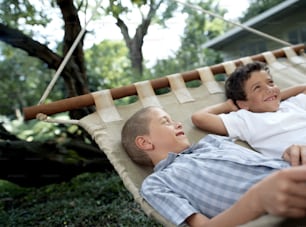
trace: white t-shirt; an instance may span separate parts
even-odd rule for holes
[[[245,141],[256,150],[267,156],[281,157],[286,148],[293,144],[306,144],[306,94],[300,94],[281,102],[279,110],[275,112],[255,113],[242,109],[236,112],[232,112],[227,114],[220,114],[221,119],[222,119],[230,137],[233,138]]]

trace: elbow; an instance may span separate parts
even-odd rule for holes
[[[191,119],[192,123],[196,126],[199,127],[200,123],[201,116],[199,114],[195,113],[193,115],[192,113]]]

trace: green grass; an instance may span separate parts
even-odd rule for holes
[[[125,189],[120,178],[114,173],[84,173],[74,178],[70,181],[59,184],[54,184],[45,186],[38,188],[23,188],[6,181],[0,181],[0,226],[14,226],[18,227],[25,226],[68,226],[82,226],[86,227],[91,226],[101,226],[105,227],[110,226],[162,226],[146,216],[138,205],[134,201],[131,194]]]

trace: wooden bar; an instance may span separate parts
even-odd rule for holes
[[[94,97],[90,94],[86,94],[84,95],[78,96],[64,99],[45,104],[42,104],[23,108],[24,120],[30,120],[36,118],[37,113],[43,113],[47,115],[50,115],[77,109],[94,105]],[[111,94],[114,100],[133,95],[137,95],[136,89],[134,85],[129,85],[110,89]],[[161,77],[150,81],[152,85],[153,89],[158,89],[166,87],[169,87],[169,80],[165,77]],[[183,78],[185,82],[200,79],[200,77],[197,70],[190,71],[181,73]],[[217,64],[209,67],[214,75],[218,74],[225,73],[225,70],[222,64]],[[272,51],[273,55],[277,58],[285,57],[285,53],[281,48],[276,50]],[[304,50],[305,46],[304,44],[299,44],[292,47],[297,54]],[[261,61],[265,61],[263,54],[258,54],[251,56],[252,60]],[[233,62],[237,65],[242,63],[239,59]]]

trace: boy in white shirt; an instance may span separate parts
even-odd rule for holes
[[[247,142],[254,149],[265,155],[280,158],[284,150],[292,144],[306,144],[306,85],[292,87],[282,92],[280,90],[274,82],[265,64],[261,62],[254,62],[237,68],[225,82],[225,88],[226,96],[228,100],[222,103],[201,109],[192,115],[192,122],[198,127],[209,132],[227,136]],[[297,160],[300,155],[300,151],[297,147],[294,154],[298,157],[290,160]]]

